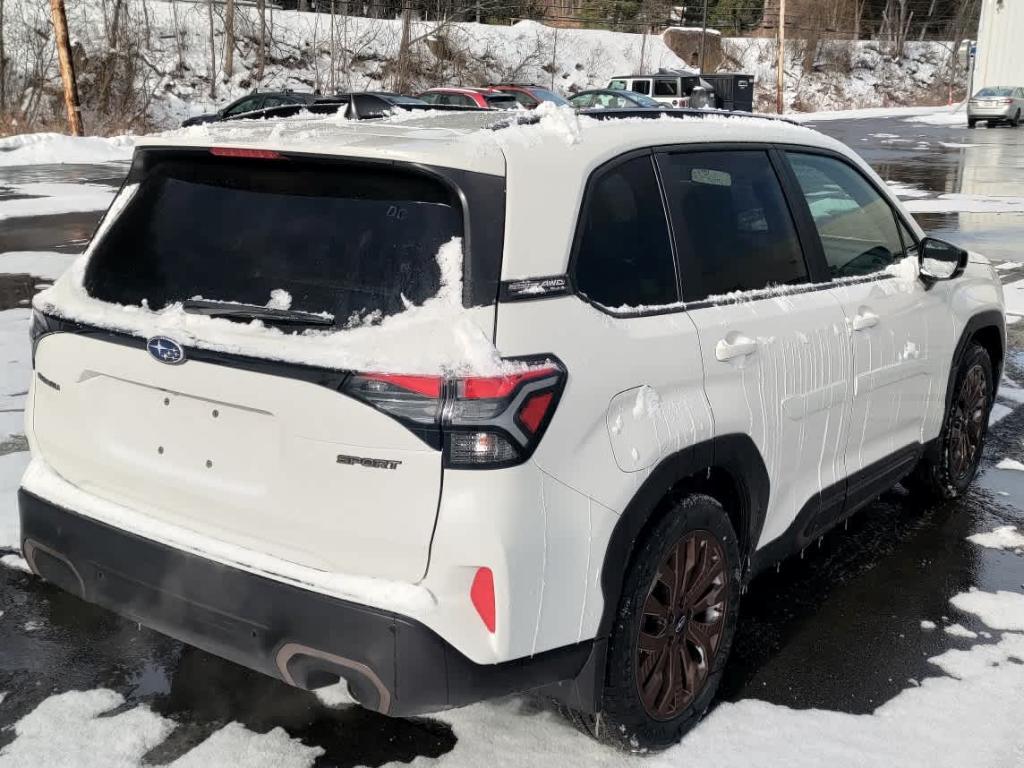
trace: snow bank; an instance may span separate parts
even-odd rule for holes
[[[325,751],[320,747],[309,747],[290,737],[283,728],[277,727],[264,734],[252,732],[239,723],[233,722],[217,731],[206,740],[172,763],[169,768],[209,768],[213,766],[238,766],[246,768],[307,768]]]
[[[1024,463],[1013,459],[1003,458],[996,466],[997,469],[1004,470],[1024,471]]]
[[[76,255],[56,252],[34,251],[14,251],[0,253],[0,274],[29,274],[48,280],[55,280],[61,276],[75,260]]]
[[[853,109],[844,109],[813,112],[795,113],[787,116],[800,122],[821,122],[841,120],[892,118],[911,118],[915,121],[922,121],[926,118],[949,115],[951,108],[931,106],[921,107],[873,107]],[[887,135],[878,134],[878,138],[899,138],[891,134]],[[965,121],[965,114],[961,111],[958,116],[961,122]]]
[[[0,550],[8,548],[17,550],[20,546],[20,526],[18,514],[17,493],[21,477],[29,462],[29,454],[25,450],[0,455]],[[18,412],[13,414],[23,420],[23,415]],[[27,387],[27,380],[21,383],[22,388]]]
[[[1004,290],[1005,312],[1009,315],[1021,316],[1024,315],[1024,280],[1004,285]]]
[[[101,717],[124,704],[124,697],[110,690],[68,692],[48,698],[14,725],[14,740],[0,751],[0,766],[15,768],[19,766],[49,766],[53,768],[133,768],[140,765],[145,754],[164,740],[174,728],[173,723],[155,714],[144,706]]]
[[[24,401],[28,385],[31,362],[31,349],[28,335],[31,313],[27,308],[0,311],[0,349],[3,355],[0,367],[0,443],[9,439],[11,435],[22,434],[24,430]]]
[[[126,701],[120,694],[106,689],[71,691],[47,698],[14,726],[14,740],[0,751],[0,767],[19,768],[23,766],[45,766],[49,768],[143,768],[145,754],[163,742],[175,728],[175,723],[141,706],[120,712]],[[324,751],[321,747],[307,747],[279,727],[262,734],[253,732],[238,723],[230,723],[170,764],[170,768],[205,768],[209,766],[241,766],[245,768],[309,768]]]
[[[988,196],[954,193],[946,193],[933,199],[923,200],[910,200],[903,202],[906,209],[913,213],[1024,213],[1024,197],[1002,196]]]
[[[89,137],[75,137],[54,133],[36,133],[17,135],[0,139],[0,167],[45,164],[83,164],[130,160],[134,145],[134,138],[130,136],[120,136],[111,138]]]
[[[13,194],[26,196],[13,199],[0,198],[0,221],[13,218],[52,215],[76,212],[102,211],[107,208],[115,196],[116,190],[108,186],[91,184],[47,183],[31,183],[11,186]]]
[[[1014,550],[1024,550],[1024,533],[1020,533],[1015,526],[1001,526],[990,532],[977,534],[967,537],[968,541],[988,548]]]
[[[988,626],[993,629],[1020,632],[1024,632],[1024,595],[1007,591],[1000,591],[993,593],[976,590],[956,595],[950,601],[954,607],[977,616]]]

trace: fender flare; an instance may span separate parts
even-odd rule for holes
[[[608,638],[618,611],[622,588],[637,539],[660,510],[661,504],[680,483],[693,479],[699,491],[699,481],[713,470],[727,473],[732,481],[739,503],[738,518],[743,529],[737,532],[745,560],[744,571],[748,567],[749,556],[758,539],[765,520],[770,492],[770,481],[765,463],[753,440],[746,434],[730,434],[713,438],[685,448],[662,459],[651,472],[626,506],[612,530],[602,566],[601,583],[604,605],[597,633],[587,659],[574,679],[546,688],[545,692],[576,710],[593,713],[602,709],[603,682],[606,670]]]
[[[713,470],[725,471],[734,483],[739,502],[738,514],[741,530],[736,530],[745,559],[755,546],[764,524],[770,495],[770,481],[765,463],[753,440],[746,434],[729,434],[715,437],[683,449],[664,458],[657,464],[626,506],[615,525],[606,550],[602,568],[601,581],[604,604],[598,637],[607,637],[615,618],[623,584],[637,538],[656,515],[662,502],[675,487],[684,481],[692,479],[699,481],[704,473]]]
[[[996,389],[998,389],[1006,353],[1005,315],[1000,310],[986,310],[970,317],[964,326],[951,359],[943,405],[942,419],[939,438],[930,441],[926,446],[926,454],[934,461],[941,444],[941,429],[944,425],[952,403],[956,378],[961,362],[969,344],[979,331],[989,328],[995,328],[999,334],[1001,359],[992,361]]]

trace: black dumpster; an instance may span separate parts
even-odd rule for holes
[[[754,96],[754,76],[750,74],[730,73],[703,74],[702,77],[712,85],[715,93],[715,106],[722,110],[752,112]]]

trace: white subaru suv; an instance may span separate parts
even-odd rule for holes
[[[989,262],[926,236],[868,166],[845,146],[810,129],[774,119],[678,112],[581,115],[553,107],[525,117],[498,113],[425,115],[359,123],[328,117],[193,128],[140,142],[127,180],[83,258],[33,305],[34,372],[27,427],[33,458],[19,491],[23,552],[34,572],[67,591],[215,654],[307,689],[345,681],[360,705],[395,717],[423,713],[513,692],[537,690],[562,702],[578,726],[626,749],[658,749],[676,742],[708,710],[727,659],[747,581],[802,548],[900,480],[932,498],[964,493],[978,467],[1005,349],[1002,289]]]

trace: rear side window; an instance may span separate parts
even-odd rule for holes
[[[679,300],[675,272],[666,218],[651,157],[643,156],[625,162],[598,176],[591,186],[585,202],[574,276],[577,289],[593,301],[610,308],[640,307],[670,304]]]
[[[396,314],[439,293],[441,270],[435,258],[441,245],[462,234],[462,217],[447,188],[429,177],[401,170],[351,165],[209,157],[160,161],[147,172],[135,197],[98,245],[88,265],[84,285],[91,295],[106,302],[157,309],[192,298],[266,305],[275,289],[289,292],[292,310],[331,313],[340,326],[356,316]]]
[[[525,107],[530,108],[535,106],[540,102],[532,96],[522,91],[511,91],[512,95],[517,102]]]
[[[654,96],[678,96],[678,91],[677,82],[670,80],[656,80],[654,83]]]
[[[808,281],[808,273],[794,224],[777,177],[767,154],[762,151],[679,153],[661,155],[658,161],[664,183],[683,273],[682,280],[686,301],[695,301],[731,292],[763,289],[771,286],[799,284]]]
[[[905,255],[893,210],[888,201],[857,171],[847,164],[834,158],[813,154],[787,153],[817,228],[831,275],[836,278],[862,276],[883,270]]]

